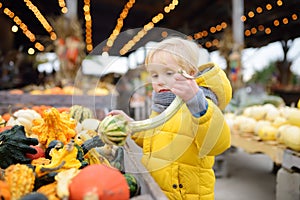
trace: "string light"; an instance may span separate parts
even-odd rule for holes
[[[267,10],[271,10],[272,9],[272,5],[271,4],[267,4],[266,7]]]
[[[257,8],[256,6],[255,12],[256,10],[257,14],[262,14],[263,12],[263,8],[259,6]],[[255,15],[254,11],[249,11],[248,13],[248,17],[251,18],[253,18]],[[283,1],[282,0],[278,0],[276,4],[279,8],[280,7],[283,5]],[[271,4],[268,4],[264,7],[269,11],[273,9],[271,8],[273,8]],[[247,18],[244,14],[241,18],[241,19],[244,23],[247,19]]]
[[[265,28],[263,25],[259,25],[257,29],[261,32],[265,32],[265,34],[271,34],[272,30],[271,27],[269,27]],[[258,32],[256,31],[252,31],[257,28],[253,27],[249,30],[250,29],[245,30],[244,34],[246,35],[244,36],[250,37],[248,36],[254,35]],[[273,22],[274,28],[280,26],[280,21],[279,19],[275,19]],[[282,24],[285,25],[286,25],[290,22],[288,18],[289,17],[284,17],[282,20]],[[291,16],[291,20],[294,21],[298,20],[298,18],[297,14],[293,13]]]
[[[253,11],[249,11],[248,14],[249,17],[252,18],[255,16],[254,12]]]
[[[30,48],[29,47],[28,52],[29,55],[33,55],[35,52],[36,51],[32,48]]]
[[[220,22],[222,23],[215,25],[217,26],[212,26],[209,28],[209,32],[213,34],[217,32],[221,32],[221,31],[226,29],[228,25],[227,24],[226,22]],[[206,30],[204,30],[193,34],[193,38],[196,40],[204,38],[208,36],[208,31]]]
[[[44,47],[41,43],[37,42],[36,43],[36,39],[35,34],[34,34],[29,30],[27,25],[24,23],[22,21],[15,13],[8,8],[4,8],[3,11],[4,15],[5,14],[15,22],[16,26],[17,27],[13,26],[12,29],[13,29],[12,31],[16,32],[18,28],[18,27],[22,30],[24,35],[32,42],[35,42],[35,48],[40,51],[44,51]],[[3,5],[0,1],[0,7],[1,9]],[[34,54],[34,51],[33,52]]]
[[[68,11],[68,9],[67,9],[65,0],[58,0],[59,7],[61,8],[61,12],[64,14],[66,14]]]
[[[257,7],[256,10],[257,13],[259,14],[263,12],[263,9],[261,7]]]
[[[266,34],[271,34],[272,30],[271,32],[271,28],[266,28],[265,31]]]
[[[83,8],[84,12],[85,26],[86,31],[85,32],[85,36],[86,48],[87,52],[91,52],[93,50],[92,37],[92,20],[90,10],[90,0],[84,0],[84,4]]]
[[[204,38],[208,36],[208,33],[214,34],[227,28],[227,26],[226,22],[222,22],[220,27],[220,25],[213,26],[209,28],[209,31],[205,30],[198,32],[193,34],[193,37],[189,36],[196,40]],[[244,35],[247,37],[257,34],[260,30],[260,32],[264,32],[267,34],[271,34],[272,32],[271,27],[267,27],[267,28],[262,25],[258,25],[257,27],[253,27],[244,31]],[[205,45],[208,49],[209,48],[213,46],[218,46],[216,42],[206,42]],[[257,6],[255,10],[257,14],[259,14],[263,13],[263,9],[261,6]],[[249,11],[247,15],[248,15],[249,18],[254,18],[255,16],[255,12],[253,11]],[[286,25],[287,24],[289,23],[289,19],[286,17],[282,19],[282,24]],[[265,6],[266,10],[270,11],[271,9],[272,11],[273,7],[271,4],[266,4]],[[298,16],[295,13],[291,15],[291,20],[295,20],[294,21],[298,20]],[[277,27],[280,25],[280,21],[277,19],[273,21],[274,26]],[[284,4],[282,0],[278,0],[276,3],[277,6],[280,7]],[[241,21],[245,22],[248,18],[244,15],[242,16],[241,17]]]
[[[152,29],[155,25],[157,23],[163,19],[164,18],[164,14],[162,13],[158,13],[157,15],[152,18],[151,22],[148,22],[135,36],[122,47],[120,51],[119,50],[120,55],[123,55],[127,53],[140,39],[146,35],[148,31]],[[172,0],[172,1],[169,5],[164,7],[164,12],[167,13],[168,13],[176,8],[175,7],[179,4],[178,0]]]
[[[109,50],[113,45],[115,40],[118,36],[122,28],[124,23],[124,19],[127,17],[130,10],[133,6],[135,2],[135,0],[129,0],[125,5],[118,19],[117,18],[117,23],[112,33],[108,39],[106,45],[103,49],[103,52],[108,52]]]
[[[27,7],[32,11],[38,20],[49,34],[50,34],[51,37],[52,35],[51,39],[56,39],[56,35],[53,29],[53,27],[52,27],[41,13],[37,7],[29,0],[24,0],[24,3],[25,1]]]
[[[284,3],[280,0],[278,0],[277,3],[278,6],[282,6],[283,4]]]

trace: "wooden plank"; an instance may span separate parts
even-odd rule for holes
[[[61,107],[69,107],[76,104],[92,108],[115,108],[116,104],[116,96],[114,95],[99,96],[81,95],[38,95],[24,94],[18,95],[10,94],[7,92],[0,92],[0,106],[3,107],[11,105],[22,105],[26,106],[41,105],[47,105]]]
[[[288,149],[287,148],[284,152],[282,166],[283,167],[290,171],[300,171],[300,152],[296,152],[292,150]]]
[[[231,136],[231,140],[232,146],[239,147],[243,149],[247,152],[252,154],[257,153],[262,153],[267,155],[272,159],[274,163],[278,164],[282,163],[285,147],[280,145],[276,145],[262,141],[259,141],[253,137],[248,137],[242,136],[237,133],[232,133]]]
[[[138,180],[141,186],[141,195],[149,195],[151,196],[146,196],[147,198],[145,199],[156,200],[166,200],[168,199],[157,184],[148,171],[143,165],[140,161],[141,159],[142,153],[141,148],[136,145],[132,139],[128,138],[125,145],[124,144],[125,171],[134,175]]]
[[[142,194],[144,195],[139,195],[132,198],[129,199],[131,200],[153,200],[152,196],[148,194]]]

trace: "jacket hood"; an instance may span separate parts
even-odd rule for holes
[[[232,88],[229,80],[226,74],[217,64],[213,63],[208,63],[198,67],[199,71],[201,75],[196,79],[197,84],[200,86],[208,88],[213,92],[214,92],[217,97],[218,101],[218,107],[222,110],[224,110],[230,101],[232,97]]]

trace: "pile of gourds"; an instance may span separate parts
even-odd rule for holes
[[[93,112],[81,106],[75,105],[66,111],[60,111],[54,107],[47,108],[40,114],[30,109],[23,109],[22,114],[13,113],[11,117],[10,123],[0,123],[0,138],[0,167],[1,171],[0,176],[0,198],[5,200],[26,199],[86,199],[93,199],[124,200],[139,194],[140,188],[135,176],[124,172],[122,144],[124,144],[128,133],[133,133],[158,127],[168,120],[176,113],[183,103],[182,99],[176,97],[168,108],[163,112],[155,117],[141,121],[128,121],[120,115],[108,116],[101,121],[95,119],[90,115]],[[19,120],[22,118],[27,120]]]
[[[230,113],[225,113],[225,117],[233,132],[241,134],[252,134],[258,137],[264,141],[274,141],[284,145],[289,148],[296,151],[300,151],[300,99],[296,107],[292,107],[284,105],[277,107],[272,104],[257,105],[246,107],[240,114]]]
[[[123,161],[123,149],[120,145],[124,144],[127,137],[127,122],[118,116],[111,116],[106,118],[102,121],[95,119],[92,111],[87,108],[78,105],[71,107],[69,111],[60,112],[57,108],[53,107],[44,110],[41,115],[32,109],[22,109],[13,113],[10,119],[6,121],[0,117],[0,199],[4,200],[27,199],[105,199],[124,200],[139,194],[139,184],[135,176],[131,174],[125,173]]]

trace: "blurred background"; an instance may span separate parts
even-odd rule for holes
[[[145,119],[149,116],[152,90],[147,73],[142,66],[147,52],[153,44],[169,36],[177,35],[196,41],[202,48],[199,54],[203,63],[212,61],[217,63],[226,73],[233,87],[233,99],[224,111],[225,116],[232,130],[232,149],[216,158],[215,170],[218,176],[217,187],[217,199],[247,199],[228,197],[238,191],[248,191],[249,195],[258,194],[251,199],[300,199],[299,167],[300,135],[300,28],[300,2],[296,0],[264,0],[254,1],[232,0],[203,0],[199,1],[183,0],[145,0],[141,1],[129,0],[49,0],[45,1],[33,0],[14,1],[8,0],[0,0],[0,109],[2,116],[20,108],[41,105],[61,107],[71,106],[74,102],[85,105],[96,110],[97,118],[101,119],[109,110],[117,108],[123,110],[137,120]],[[244,182],[250,183],[242,188]]]

